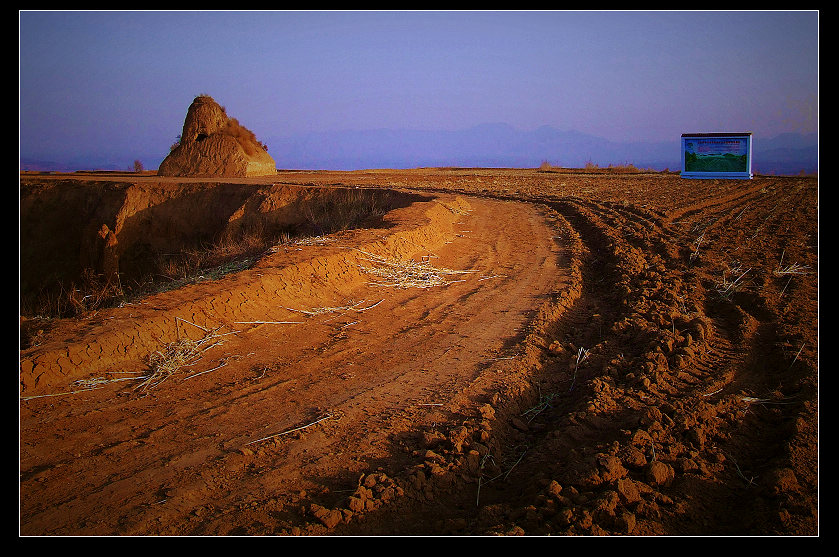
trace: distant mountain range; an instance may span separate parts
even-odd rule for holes
[[[337,169],[439,167],[448,166],[534,168],[546,160],[555,166],[581,167],[590,161],[603,165],[632,162],[637,166],[652,166],[675,169],[679,166],[679,142],[645,143],[621,143],[574,131],[562,131],[546,126],[530,131],[520,131],[506,124],[485,124],[458,131],[383,130],[348,131],[337,133],[314,133],[267,140],[269,150],[280,168],[297,168],[312,169],[324,166]]]
[[[658,142],[618,142],[575,131],[563,131],[546,125],[531,131],[519,130],[507,124],[483,124],[468,129],[457,131],[435,131],[382,129],[355,131],[319,132],[263,138],[279,169],[355,170],[380,168],[461,167],[536,168],[544,161],[559,167],[581,168],[590,162],[600,166],[632,164],[639,168],[680,170],[680,138]],[[754,137],[753,154],[753,172],[760,174],[787,175],[818,171],[818,135],[786,133],[770,138]],[[147,169],[157,168],[166,153],[143,157],[128,153],[125,157],[98,158],[94,156],[65,161],[57,160],[49,161],[21,158],[21,169],[46,171],[103,170],[125,170],[131,168],[134,160],[139,158]]]

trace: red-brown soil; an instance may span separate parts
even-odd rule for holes
[[[496,169],[419,169],[359,172],[280,172],[276,177],[223,183],[127,174],[21,175],[21,204],[30,211],[39,195],[52,201],[39,206],[43,230],[21,225],[21,275],[34,276],[45,238],[73,234],[94,238],[99,221],[121,212],[142,215],[124,234],[179,242],[202,212],[223,211],[194,201],[207,196],[254,210],[247,188],[288,187],[396,190],[406,199],[377,225],[333,234],[312,245],[279,244],[241,271],[70,318],[43,320],[21,315],[20,388],[20,533],[25,536],[64,535],[818,535],[818,189],[816,177],[757,177],[752,180],[685,180],[671,173],[548,172]],[[173,341],[210,336],[221,342],[205,350],[200,360],[141,390],[133,373],[148,373],[151,355]],[[444,285],[401,288],[368,273],[372,257],[412,259],[455,272]],[[102,246],[76,243],[65,267],[96,261]],[[60,188],[94,191],[97,199],[68,212],[70,199],[53,196]],[[165,216],[130,206],[128,199],[143,198],[144,208],[173,207]],[[104,203],[128,183],[130,194],[111,207]],[[187,204],[172,203],[186,190],[202,193]],[[92,215],[87,222],[60,220],[58,214]]]

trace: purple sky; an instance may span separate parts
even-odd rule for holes
[[[483,123],[503,122],[525,131],[545,125],[592,134],[614,140],[673,141],[683,132],[751,131],[767,138],[785,132],[811,133],[818,130],[819,12],[802,12],[470,12],[25,12],[20,12],[20,142],[21,157],[66,157],[92,154],[165,153],[180,132],[188,106],[197,94],[209,94],[261,139],[312,131],[380,129],[459,130]]]

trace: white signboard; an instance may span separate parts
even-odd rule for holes
[[[752,141],[751,132],[746,133],[710,133],[682,134],[681,141],[681,178],[742,178],[749,179],[753,178],[752,167]]]

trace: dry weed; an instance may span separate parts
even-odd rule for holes
[[[783,261],[785,254],[785,249],[782,253],[780,260],[777,267],[773,272],[774,276],[797,275],[811,274],[810,267],[807,265],[802,265],[795,263],[784,266]]]
[[[182,319],[178,319],[202,330],[205,334],[200,338],[195,340],[185,337],[166,344],[162,349],[154,351],[148,358],[148,371],[137,380],[141,382],[133,389],[143,392],[156,387],[183,369],[196,364],[207,350],[222,343],[222,337],[235,333],[217,333],[223,326],[209,330]],[[187,376],[187,378],[206,373],[224,365],[215,368]]]
[[[335,313],[345,313],[350,311],[359,312],[363,312],[373,308],[380,304],[383,300],[366,307],[358,307],[365,303],[365,299],[361,301],[353,304],[351,300],[349,305],[337,306],[314,308],[307,310],[303,310],[285,307],[287,310],[304,314],[311,317],[312,316]]]
[[[752,270],[750,268],[740,272],[739,264],[732,269],[732,277],[736,276],[735,280],[730,280],[726,272],[723,272],[722,280],[716,285],[715,289],[717,293],[722,299],[727,300],[735,293],[742,290],[745,285],[744,277]]]
[[[72,384],[75,388],[70,391],[25,397],[20,400],[28,400],[37,398],[68,395],[98,389],[110,384],[123,381],[139,381],[133,390],[144,392],[156,387],[180,371],[197,363],[206,351],[222,343],[222,337],[235,333],[218,333],[222,326],[209,330],[177,317],[176,319],[194,326],[202,330],[204,334],[201,338],[194,340],[185,337],[169,343],[162,348],[151,353],[148,358],[148,369],[142,372],[134,373],[113,373],[109,375],[126,375],[126,377],[95,377],[76,380]],[[184,378],[189,378],[204,374],[226,365],[226,360],[214,368],[189,375]]]
[[[453,270],[445,268],[436,268],[428,263],[428,258],[423,258],[419,262],[412,259],[401,259],[397,258],[389,259],[362,251],[371,266],[359,266],[363,272],[378,277],[378,281],[369,283],[374,286],[393,287],[402,289],[413,288],[431,288],[437,286],[445,286],[465,280],[463,279],[453,279],[450,277],[478,272],[473,270]]]

